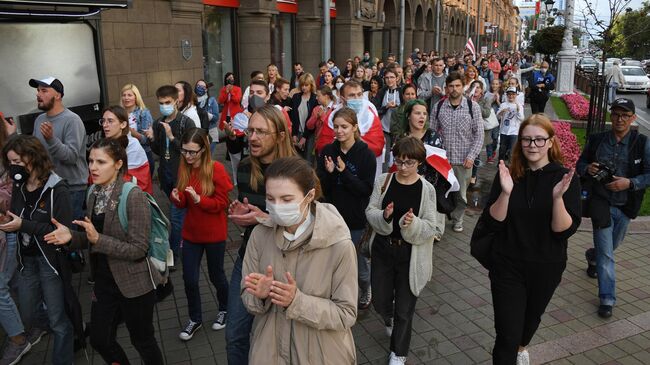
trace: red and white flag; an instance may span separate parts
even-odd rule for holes
[[[477,59],[476,58],[476,52],[474,44],[471,37],[469,37],[467,42],[465,46],[465,50],[468,50],[472,55],[473,60]]]
[[[426,161],[428,165],[432,167],[444,178],[449,182],[451,186],[445,193],[445,197],[448,197],[449,192],[460,191],[460,185],[448,160],[446,150],[425,144],[426,156]],[[389,169],[388,172],[397,172],[397,167],[394,163]]]
[[[454,173],[451,165],[448,160],[446,150],[425,144],[426,156],[426,162],[451,184],[451,186],[445,194],[446,198],[450,192],[459,191],[460,189],[460,185]]]

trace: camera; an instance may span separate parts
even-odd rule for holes
[[[612,163],[608,162],[598,162],[598,171],[592,176],[595,180],[600,182],[607,183],[612,180],[615,173],[616,168]]]

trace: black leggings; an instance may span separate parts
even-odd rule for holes
[[[541,317],[561,280],[567,262],[551,263],[526,262],[495,255],[492,269],[489,274],[491,286],[495,319],[496,340],[492,354],[494,365],[515,365],[518,347],[528,345],[535,333],[541,321]]]
[[[535,101],[531,100],[530,105],[531,105],[532,113],[533,114],[540,113],[544,113],[545,107],[547,103],[548,99],[546,99],[542,101]]]

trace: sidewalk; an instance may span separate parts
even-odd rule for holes
[[[584,250],[591,246],[591,232],[584,229],[588,225],[584,223],[582,229],[570,239],[567,266],[563,279],[550,304],[530,348],[532,364],[650,364],[650,268],[647,263],[650,256],[650,233],[629,233],[617,251],[618,303],[611,318],[605,321],[597,316],[597,281],[586,277],[585,270]],[[448,227],[442,240],[434,246],[434,269],[433,278],[423,291],[417,303],[408,364],[490,364],[494,337],[492,301],[487,273],[469,254],[469,241],[477,216],[471,211],[462,233],[455,233]],[[157,337],[167,364],[226,364],[224,331],[213,331],[207,326],[200,330],[190,342],[181,342],[177,335],[188,319],[181,270],[172,274],[174,294],[159,305],[154,317]],[[357,323],[353,328],[359,364],[386,364],[390,339],[385,335],[383,325],[373,310],[359,312]],[[216,294],[208,279],[207,268],[204,263],[201,283],[204,317],[208,322],[217,315]],[[21,364],[48,364],[52,345],[52,336],[46,336],[24,359]],[[231,224],[225,265],[226,273],[230,275],[241,239],[239,228]],[[86,284],[87,272],[76,277],[75,284],[84,308],[84,318],[89,319],[90,299],[90,286]],[[126,329],[122,326],[118,332],[118,340],[134,363],[139,363],[136,352],[130,343]],[[496,165],[488,165],[480,170],[481,191],[488,191],[496,170]],[[102,364],[101,359],[88,346],[89,364]],[[77,353],[76,364],[87,364],[83,353]],[[155,195],[165,210],[167,200],[159,192]],[[224,148],[220,145],[216,153],[221,161],[224,154]]]

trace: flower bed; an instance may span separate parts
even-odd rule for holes
[[[561,98],[565,103],[573,119],[578,120],[586,120],[588,116],[589,110],[589,101],[583,96],[574,92],[573,94],[566,94],[561,96]]]
[[[575,135],[571,130],[571,124],[567,122],[553,121],[552,123],[555,131],[557,140],[559,140],[562,153],[564,160],[564,165],[568,168],[574,168],[581,153],[580,148]]]

